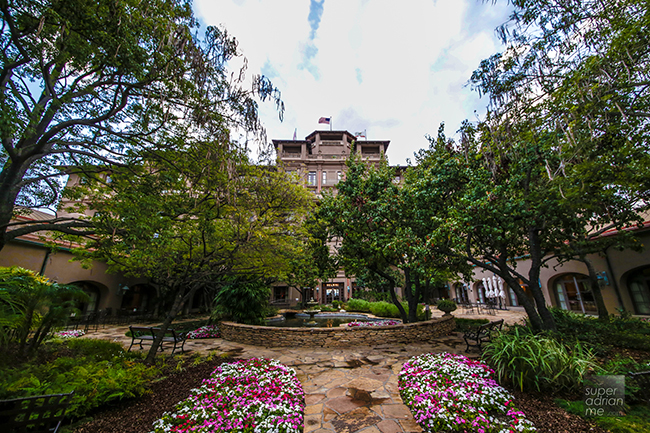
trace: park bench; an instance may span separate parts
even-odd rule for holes
[[[483,343],[490,341],[494,332],[500,331],[503,325],[504,321],[503,319],[497,321],[493,321],[468,330],[464,333],[463,338],[467,345],[466,352],[469,352],[470,347],[477,347],[480,352]]]
[[[25,432],[34,433],[56,433],[61,424],[67,409],[71,402],[73,392],[65,394],[54,394],[37,396],[7,400],[0,400],[0,425],[3,433],[21,433]]]
[[[136,326],[129,326],[132,340],[131,344],[129,347],[128,351],[130,351],[134,344],[138,343],[140,345],[140,349],[143,349],[143,343],[145,344],[152,345],[156,334],[161,328]],[[163,352],[165,344],[173,345],[172,355],[179,347],[182,353],[184,353],[184,346],[186,339],[186,335],[182,333],[178,333],[173,329],[168,329],[164,334],[162,342],[159,349]]]

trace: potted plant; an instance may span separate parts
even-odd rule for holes
[[[454,311],[458,308],[455,302],[447,299],[442,299],[437,302],[437,308],[445,313],[443,316],[450,316],[452,311]]]

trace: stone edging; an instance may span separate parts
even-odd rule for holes
[[[384,344],[421,342],[430,342],[443,335],[447,335],[456,328],[454,316],[435,319],[423,322],[387,326],[369,327],[306,328],[291,328],[245,325],[232,322],[221,322],[219,328],[223,339],[249,345],[269,347],[330,347],[369,346]]]

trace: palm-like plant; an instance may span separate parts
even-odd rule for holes
[[[80,289],[74,286],[54,283],[30,270],[18,267],[0,268],[0,326],[4,327],[3,337],[6,341],[15,340],[18,344],[19,354],[25,355],[34,351],[44,340],[54,327],[64,324],[66,320],[75,309],[78,302],[87,301],[87,295]]]

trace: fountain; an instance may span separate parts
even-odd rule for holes
[[[315,301],[311,297],[310,301],[306,302],[306,304],[309,308],[303,312],[309,314],[309,321],[305,323],[308,325],[315,325],[318,323],[314,320],[314,316],[319,313],[320,313],[320,310],[313,308],[317,305],[319,305],[319,303]]]

